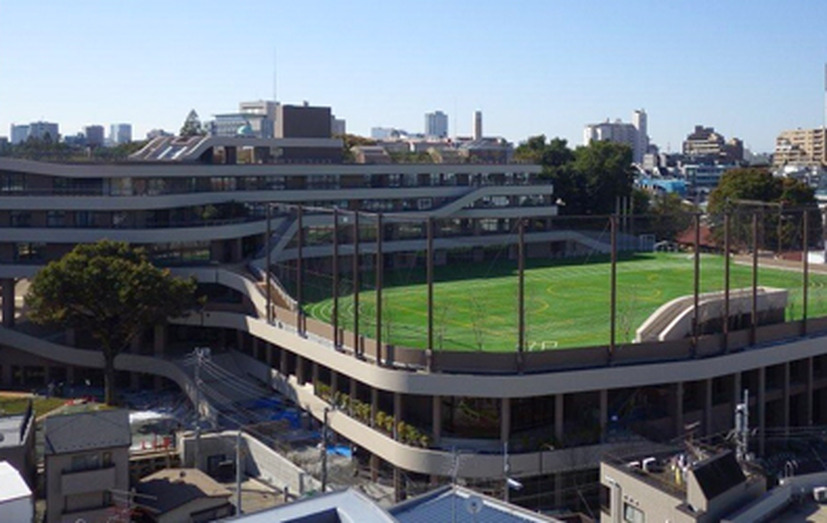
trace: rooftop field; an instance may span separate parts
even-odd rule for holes
[[[600,345],[609,343],[610,305],[610,264],[607,258],[593,256],[588,259],[566,260],[527,260],[525,278],[526,350],[535,350]],[[436,350],[512,351],[516,349],[518,337],[518,281],[516,260],[445,265],[435,268],[434,301],[434,346]],[[661,305],[674,298],[693,294],[693,256],[685,253],[647,253],[626,257],[617,263],[617,343],[631,342],[637,328]],[[383,341],[399,346],[427,347],[427,288],[422,267],[408,270],[386,271],[383,293]],[[789,289],[787,320],[800,319],[802,312],[802,274],[798,271],[760,267],[758,285]],[[724,257],[716,255],[702,255],[700,291],[709,292],[724,289]],[[808,317],[827,315],[827,275],[810,273],[809,280]],[[316,285],[306,293],[317,297],[305,307],[311,316],[330,323],[332,315],[332,300],[322,278],[315,278]],[[364,287],[360,294],[360,332],[369,337],[375,334],[375,290]],[[752,276],[751,267],[737,264],[731,263],[730,289],[751,288]],[[339,300],[340,324],[349,330],[353,327],[353,295],[347,290]],[[372,275],[364,274],[365,280],[372,282]],[[344,281],[342,287],[348,289],[350,282]]]

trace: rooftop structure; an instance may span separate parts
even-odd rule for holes
[[[716,132],[713,127],[704,127],[696,124],[694,131],[688,135],[683,144],[683,154],[691,159],[690,161],[702,159],[728,164],[737,163],[743,161],[744,155],[743,143],[737,137],[726,141],[722,134]]]
[[[232,492],[198,469],[164,469],[141,479],[136,486],[137,502],[141,510],[147,514],[151,520],[159,523],[198,520],[208,521],[228,517],[234,513],[234,508],[229,500]]]
[[[643,163],[643,156],[648,152],[649,144],[649,138],[647,132],[647,117],[644,110],[635,110],[633,117],[633,123],[625,123],[618,119],[613,123],[607,119],[604,123],[589,124],[584,127],[583,144],[587,145],[593,141],[607,141],[626,145],[632,150],[634,163],[639,164]]]
[[[27,483],[33,488],[36,486],[36,474],[37,462],[35,452],[35,432],[36,432],[34,411],[30,405],[23,414],[0,417],[0,461],[8,462],[13,467],[22,474]]]
[[[773,157],[773,165],[777,168],[787,165],[811,166],[818,167],[827,166],[827,130],[822,128],[814,129],[800,129],[784,131],[777,136],[775,151]]]
[[[0,461],[0,521],[15,522],[27,522],[34,521],[34,501],[31,489],[18,471],[6,461]]]

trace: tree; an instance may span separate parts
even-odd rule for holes
[[[750,215],[756,211],[761,213],[759,225],[764,248],[778,247],[781,251],[782,244],[788,247],[802,248],[801,234],[797,232],[802,230],[802,210],[809,209],[809,245],[816,245],[821,236],[821,221],[817,206],[814,190],[802,182],[794,179],[774,177],[768,170],[760,168],[738,168],[725,172],[718,185],[710,194],[708,209],[713,218],[713,235],[717,243],[723,244],[723,214],[741,209]],[[737,213],[735,223],[731,228],[736,243],[747,244],[751,241],[750,216],[744,216],[739,220]]]
[[[693,224],[693,217],[694,207],[686,202],[678,195],[674,193],[667,193],[654,196],[647,214],[650,229],[657,239],[673,241],[681,233],[687,230]]]
[[[564,139],[554,138],[547,142],[544,134],[530,138],[518,146],[514,155],[515,159],[540,164],[543,168],[542,177],[553,182],[555,197],[566,205],[560,207],[560,214],[569,215],[596,214],[608,214],[615,211],[617,197],[628,197],[632,195],[634,175],[631,167],[632,159],[631,149],[625,145],[608,142],[596,141],[572,151]]]
[[[193,108],[189,113],[179,133],[181,137],[205,136],[206,132],[203,127],[198,115],[196,111]]]
[[[195,305],[195,279],[185,280],[171,276],[168,270],[159,269],[151,264],[143,249],[134,248],[125,243],[104,240],[94,244],[80,244],[60,259],[50,263],[35,275],[25,299],[32,321],[39,324],[56,324],[65,328],[76,328],[87,332],[99,342],[104,358],[105,402],[112,405],[115,400],[115,377],[114,360],[145,328],[159,323],[170,317],[180,316]]]

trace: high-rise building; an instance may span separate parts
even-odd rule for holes
[[[447,138],[448,134],[448,115],[439,110],[434,112],[425,114],[425,135],[429,137]]]
[[[608,141],[628,145],[632,150],[634,163],[641,164],[649,146],[649,138],[647,132],[647,115],[643,109],[634,111],[632,124],[625,123],[618,119],[611,123],[608,119],[604,123],[586,125],[584,132],[584,145],[588,145],[592,141]]]
[[[10,140],[12,144],[16,145],[26,141],[28,137],[29,133],[29,125],[18,125],[12,124],[10,131]]]
[[[483,136],[482,121],[482,111],[478,110],[474,112],[473,121],[473,140],[481,140]]]
[[[104,131],[104,127],[100,125],[92,125],[84,127],[84,133],[86,140],[86,145],[92,147],[102,146],[105,140]]]
[[[340,136],[346,134],[346,123],[345,119],[336,118],[334,115],[331,115],[331,130],[332,136]]]
[[[827,166],[827,132],[822,128],[815,129],[800,129],[784,131],[777,137],[773,161],[774,166],[779,167],[786,165],[821,166]]]
[[[648,152],[649,144],[649,138],[647,132],[647,113],[642,109],[634,111],[633,116],[632,125],[636,128],[637,132],[636,140],[633,153],[633,161],[638,164],[642,164],[644,155]]]
[[[57,123],[49,122],[39,121],[37,122],[33,122],[28,125],[28,137],[44,140],[50,140],[54,142],[58,141],[60,136],[59,133],[59,127]]]
[[[697,159],[699,158],[726,163],[735,163],[743,160],[743,142],[735,137],[727,141],[722,134],[715,131],[714,127],[704,127],[700,125],[696,125],[693,132],[688,135],[682,146],[684,155],[690,158]]]
[[[128,143],[132,141],[132,126],[128,123],[119,123],[110,125],[110,140],[113,144],[118,145]]]

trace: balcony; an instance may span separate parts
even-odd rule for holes
[[[73,472],[64,472],[61,477],[61,490],[63,495],[73,495],[108,490],[116,487],[116,469],[114,465],[110,465],[102,468]]]

